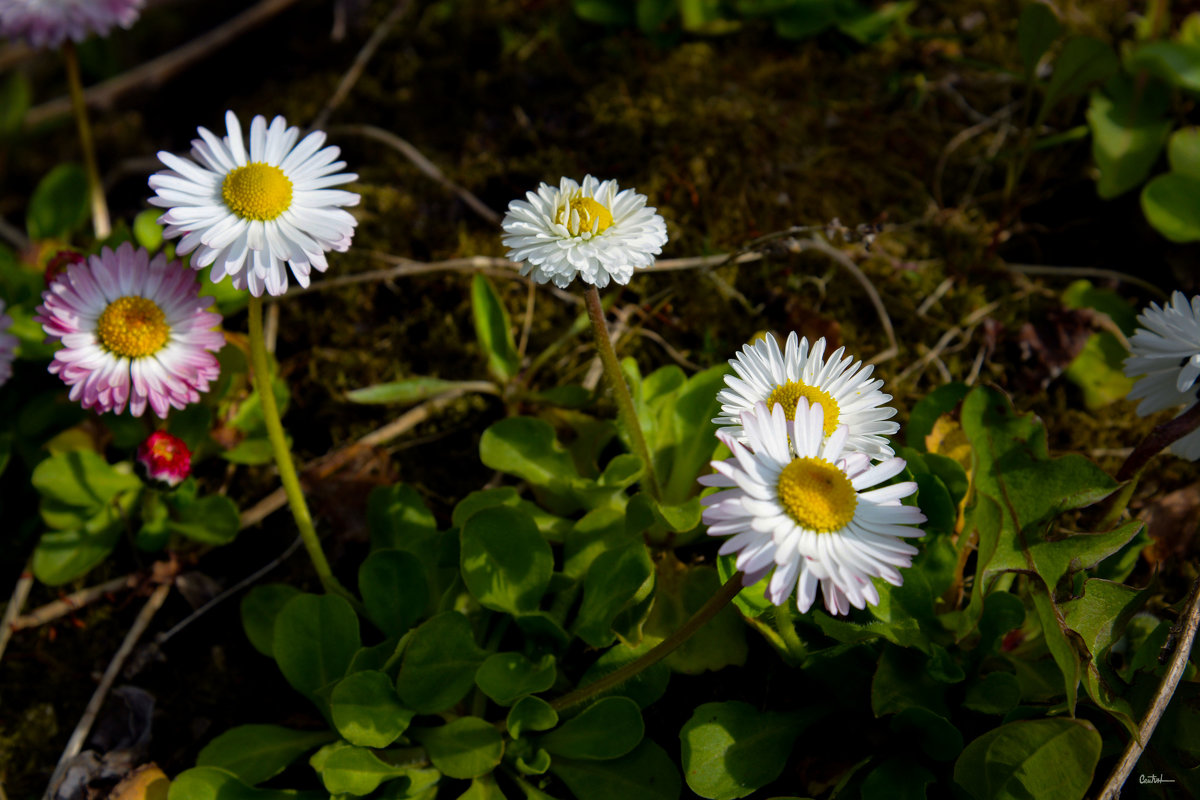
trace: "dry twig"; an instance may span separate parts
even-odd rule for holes
[[[137,584],[135,575],[131,574],[110,580],[98,585],[83,589],[40,607],[29,613],[17,617],[12,621],[11,630],[16,631],[45,624],[91,603],[107,595],[125,588],[131,588]]]
[[[25,602],[32,587],[34,577],[32,571],[32,558],[26,564],[15,586],[0,624],[0,657],[2,657],[11,635],[16,629],[15,622]]]

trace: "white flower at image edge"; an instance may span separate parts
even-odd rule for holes
[[[925,535],[917,526],[926,520],[919,508],[899,502],[917,490],[912,481],[871,489],[902,472],[906,461],[894,457],[873,465],[865,453],[847,453],[844,449],[849,433],[845,424],[826,438],[822,408],[801,397],[790,422],[779,404],[769,412],[763,402],[743,416],[746,446],[724,430],[716,434],[734,453],[728,460],[712,462],[717,473],[699,478],[702,484],[724,489],[705,497],[703,519],[711,536],[730,536],[718,551],[723,555],[736,553],[736,568],[744,573],[743,585],[750,586],[770,574],[766,598],[781,606],[795,589],[798,611],[807,613],[820,586],[827,611],[836,615],[879,602],[879,594],[871,579],[877,577],[897,587],[904,582],[899,568],[910,567],[917,548],[903,540]]]
[[[57,47],[68,39],[81,42],[91,34],[106,35],[115,25],[128,29],[138,18],[145,0],[0,0],[0,37],[25,39],[34,49]]]
[[[843,356],[844,348],[839,348],[825,359],[825,338],[818,339],[810,348],[809,341],[793,332],[788,336],[783,353],[771,334],[743,348],[729,363],[738,376],[725,376],[727,387],[716,396],[721,405],[721,415],[711,420],[730,435],[746,443],[741,421],[742,414],[762,402],[770,408],[781,403],[789,420],[800,397],[822,406],[825,417],[824,430],[828,437],[843,423],[850,429],[845,448],[853,452],[863,452],[876,459],[891,457],[894,453],[885,436],[897,433],[899,424],[886,421],[897,413],[895,409],[885,405],[892,397],[880,391],[884,383],[881,379],[869,380],[874,366],[864,366],[852,356]]]
[[[288,267],[301,286],[309,286],[311,270],[327,270],[326,252],[348,250],[357,220],[341,207],[357,205],[359,194],[330,188],[357,180],[357,174],[339,172],[346,164],[337,160],[338,147],[323,147],[326,135],[315,130],[299,141],[299,128],[288,127],[283,117],[276,116],[268,126],[264,116],[255,116],[251,122],[248,150],[237,117],[228,111],[225,118],[228,135],[220,139],[202,126],[198,130],[201,138],[192,142],[192,160],[161,151],[157,156],[169,169],[150,176],[149,185],[156,193],[149,203],[168,209],[159,219],[167,238],[181,237],[176,249],[179,254],[191,254],[191,265],[198,269],[211,266],[210,278],[215,284],[228,274],[237,289],[248,289],[254,296],[283,294],[288,288]]]
[[[1128,395],[1131,400],[1141,399],[1136,412],[1142,417],[1173,407],[1191,408],[1197,401],[1197,380],[1200,376],[1200,297],[1188,298],[1177,290],[1162,308],[1153,302],[1138,317],[1140,327],[1129,340],[1131,354],[1124,363],[1124,374],[1131,378],[1140,377]],[[1200,459],[1200,428],[1174,442],[1170,448],[1172,452],[1190,460]]]
[[[543,182],[536,192],[528,192],[525,200],[512,200],[502,223],[502,243],[510,249],[506,258],[521,263],[520,275],[530,275],[538,283],[551,282],[564,289],[578,276],[585,282],[604,289],[611,280],[622,285],[629,283],[635,269],[651,266],[667,240],[666,224],[654,207],[647,207],[647,197],[630,189],[619,191],[615,180],[600,181],[588,174],[581,184],[564,177],[556,188]]]

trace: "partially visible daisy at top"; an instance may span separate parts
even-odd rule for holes
[[[138,19],[145,0],[0,0],[0,36],[25,39],[33,48],[56,48],[69,39],[79,43],[92,34],[105,35],[116,25],[127,29]]]
[[[619,191],[616,180],[600,181],[588,174],[581,184],[563,176],[557,188],[542,182],[536,192],[527,192],[525,200],[512,200],[502,223],[502,243],[510,249],[506,258],[521,263],[520,275],[530,275],[537,284],[551,282],[564,289],[578,276],[586,283],[604,288],[612,281],[622,285],[629,283],[635,269],[652,265],[667,239],[665,222],[655,209],[646,205],[647,197],[630,189]]]
[[[1138,317],[1140,327],[1129,340],[1131,354],[1124,363],[1124,374],[1131,378],[1140,377],[1128,395],[1130,399],[1141,399],[1136,414],[1143,417],[1168,408],[1183,406],[1185,411],[1197,403],[1200,373],[1200,297],[1188,298],[1177,290],[1162,308],[1153,302]],[[1170,448],[1172,452],[1190,460],[1200,459],[1200,428],[1175,441]]]
[[[17,337],[7,332],[13,323],[13,319],[6,311],[6,302],[0,298],[0,386],[6,383],[12,375],[12,362],[15,356],[15,349],[19,343]]]
[[[783,353],[771,334],[745,347],[729,362],[737,375],[724,377],[728,388],[718,392],[717,399],[721,404],[721,415],[711,420],[743,443],[747,441],[741,420],[743,414],[761,402],[771,408],[780,403],[789,421],[800,398],[820,404],[824,410],[824,428],[826,436],[832,435],[839,425],[845,424],[849,431],[845,446],[848,452],[862,452],[876,459],[891,457],[894,453],[886,437],[899,431],[898,423],[886,421],[896,414],[896,409],[885,405],[892,397],[880,391],[884,382],[880,379],[870,380],[873,367],[844,354],[844,348],[838,348],[826,359],[824,337],[811,344],[793,332],[788,336]]]
[[[301,286],[308,287],[312,269],[323,272],[329,267],[324,253],[331,251],[347,251],[357,222],[343,207],[357,205],[360,195],[333,187],[357,180],[357,174],[341,172],[346,163],[338,160],[339,147],[322,147],[327,136],[321,131],[312,131],[301,141],[298,127],[289,127],[282,116],[276,116],[268,125],[264,116],[255,116],[250,125],[248,148],[238,118],[230,110],[225,117],[227,136],[219,138],[204,127],[197,128],[201,138],[192,141],[191,160],[161,151],[157,156],[169,169],[150,176],[149,185],[157,193],[148,202],[168,210],[159,218],[167,238],[181,237],[176,252],[191,255],[191,265],[197,269],[211,267],[210,278],[215,284],[228,275],[236,289],[248,289],[253,296],[284,294],[289,286],[288,268]]]
[[[215,354],[224,344],[220,314],[210,310],[213,298],[198,296],[199,286],[195,274],[177,261],[168,262],[162,253],[151,259],[146,251],[125,242],[114,251],[106,247],[85,262],[71,265],[42,294],[43,301],[34,319],[42,324],[50,341],[59,340],[62,344],[48,369],[71,387],[70,399],[99,412],[123,412],[127,404],[132,415],[141,417],[148,405],[161,418],[173,407],[179,410],[198,400],[221,371]]]
[[[746,446],[724,429],[716,434],[733,451],[729,459],[711,462],[717,473],[699,478],[701,484],[724,489],[702,499],[709,536],[729,536],[718,552],[723,555],[737,553],[736,568],[744,573],[743,585],[750,586],[770,574],[766,596],[774,605],[782,605],[795,590],[799,612],[808,612],[820,587],[827,611],[836,615],[880,601],[873,577],[896,586],[903,584],[900,568],[909,567],[917,549],[903,539],[923,537],[921,509],[899,502],[918,489],[912,480],[878,487],[905,469],[906,461],[893,457],[874,465],[865,453],[845,451],[850,431],[844,423],[827,437],[822,406],[801,397],[789,415],[779,403],[770,410],[761,402],[742,416]]]

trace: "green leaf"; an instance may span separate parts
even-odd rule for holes
[[[1014,675],[1006,672],[991,672],[968,686],[963,701],[963,707],[983,714],[1005,715],[1020,703],[1020,684]]]
[[[492,725],[477,717],[462,717],[440,727],[412,731],[415,739],[425,747],[434,766],[448,777],[463,779],[475,778],[487,774],[499,765],[504,751],[503,735]]]
[[[963,737],[955,726],[942,715],[925,708],[914,706],[901,711],[892,718],[890,727],[899,740],[917,743],[926,755],[935,761],[951,761],[959,755],[963,748]]]
[[[397,635],[406,632],[424,615],[429,603],[430,592],[423,565],[417,557],[406,551],[385,549],[372,552],[359,568],[358,587],[369,617],[387,635]]]
[[[240,517],[237,507],[232,500],[223,495],[213,494],[194,501],[180,508],[166,521],[166,527],[173,532],[202,543],[214,545],[226,544],[235,538],[240,529]]]
[[[101,509],[118,493],[142,487],[140,480],[129,471],[116,469],[97,453],[91,450],[73,450],[69,452],[53,455],[39,463],[32,473],[31,482],[43,498],[60,504],[94,512]]]
[[[551,704],[540,698],[531,695],[522,698],[513,705],[506,718],[506,724],[510,737],[515,740],[528,731],[544,731],[553,728],[558,722],[559,716]]]
[[[1128,520],[1110,531],[1095,533],[1077,533],[1058,540],[1037,542],[1031,545],[1030,550],[1035,567],[1048,587],[1056,587],[1063,576],[1080,570],[1094,567],[1102,560],[1117,552],[1137,535],[1144,525],[1142,520]]]
[[[1099,171],[1097,191],[1102,199],[1111,199],[1141,184],[1149,175],[1161,152],[1172,126],[1172,121],[1145,108],[1148,101],[1131,89],[1111,99],[1097,90],[1091,93],[1087,117],[1092,136],[1092,152]]]
[[[474,681],[486,695],[501,706],[509,706],[523,696],[547,690],[554,684],[556,673],[555,660],[552,654],[545,654],[536,664],[518,653],[496,653],[489,656],[478,669]]]
[[[1171,136],[1168,143],[1168,160],[1172,171],[1193,178],[1200,179],[1200,127],[1192,126],[1178,129]]]
[[[1063,603],[1062,608],[1067,625],[1081,636],[1091,656],[1083,675],[1084,686],[1090,697],[1099,705],[1108,710],[1132,732],[1136,731],[1133,716],[1133,709],[1126,699],[1114,693],[1114,688],[1121,685],[1116,673],[1109,665],[1108,656],[1114,644],[1123,636],[1127,622],[1145,604],[1149,594],[1121,584],[1099,579],[1090,579],[1085,582],[1082,596]]]
[[[226,770],[214,767],[199,766],[180,773],[170,784],[168,792],[168,800],[323,800],[324,794],[316,792],[301,792],[293,790],[272,790],[252,788],[243,783],[232,773]]]
[[[1126,377],[1122,368],[1124,359],[1128,356],[1128,351],[1113,334],[1106,330],[1090,335],[1083,349],[1065,370],[1065,376],[1082,389],[1085,407],[1092,410],[1100,408],[1127,397],[1134,384],[1133,379]]]
[[[330,696],[331,717],[338,732],[351,744],[374,748],[387,747],[403,733],[414,715],[413,711],[403,707],[387,675],[373,669],[352,673],[337,683]]]
[[[632,24],[631,9],[622,0],[571,0],[574,11],[580,18],[590,22],[608,25],[625,26]]]
[[[119,540],[127,519],[140,495],[140,491],[128,491],[119,495],[81,522],[78,527],[44,533],[34,551],[32,561],[33,572],[37,579],[50,586],[57,586],[78,578],[105,560]]]
[[[1083,93],[1094,84],[1103,82],[1118,71],[1119,63],[1110,46],[1097,39],[1085,36],[1078,36],[1067,40],[1056,61],[1037,120],[1038,125],[1053,107],[1066,97]]]
[[[668,412],[671,433],[667,453],[655,448],[654,458],[658,475],[663,478],[663,506],[678,506],[699,493],[700,488],[696,481],[699,476],[709,471],[709,463],[717,443],[715,436],[716,426],[710,421],[721,413],[717,394],[724,386],[724,378],[730,368],[724,364],[700,372],[688,378],[661,408],[662,427],[666,428],[668,420],[663,418]]]
[[[811,37],[833,26],[836,21],[835,3],[828,0],[796,0],[789,9],[781,12],[774,17],[774,26],[777,34],[786,39],[803,39]]]
[[[252,786],[274,777],[305,753],[336,738],[331,731],[301,731],[275,725],[242,725],[224,732],[208,743],[197,756],[196,763],[198,767],[215,767],[227,770],[245,784]]]
[[[935,423],[941,415],[953,411],[970,391],[970,387],[961,383],[950,383],[939,387],[924,397],[914,406],[905,429],[906,442],[908,446],[922,452],[927,451],[925,439],[932,431]]]
[[[471,294],[473,314],[477,340],[481,349],[488,359],[488,371],[501,381],[508,381],[518,372],[519,362],[508,313],[490,281],[482,273],[477,273],[473,279]]]
[[[654,571],[645,547],[637,543],[618,550],[605,551],[595,558],[584,581],[584,598],[574,624],[574,633],[594,648],[610,645],[616,636],[612,630],[614,620],[626,605],[635,600],[644,587],[653,585]]]
[[[89,215],[89,204],[87,178],[83,168],[75,164],[58,164],[37,185],[29,201],[26,224],[29,237],[35,240],[67,237],[84,223]]]
[[[302,593],[293,586],[282,584],[267,584],[252,588],[243,598],[240,605],[240,611],[243,627],[252,645],[265,656],[274,657],[273,647],[275,623],[279,613],[288,602]]]
[[[631,678],[599,693],[596,697],[619,695],[633,699],[642,709],[647,707],[663,696],[669,683],[671,671],[664,663],[658,662],[643,670]],[[579,686],[587,686],[628,664],[650,651],[657,642],[644,637],[636,647],[622,642],[616,644],[600,656],[579,680]]]
[[[436,713],[445,710],[461,700],[474,685],[474,675],[488,654],[476,645],[469,621],[457,611],[448,611],[431,618],[416,629],[403,657],[396,687],[402,702],[419,713]]]
[[[900,2],[885,3],[877,8],[869,8],[856,2],[850,3],[835,3],[834,7],[837,13],[837,29],[861,44],[874,44],[882,41],[897,23],[907,18],[915,9],[917,5],[916,0],[904,0]]]
[[[678,800],[682,786],[678,770],[670,756],[654,742],[647,740],[625,756],[607,761],[578,760],[561,757],[553,759],[551,771],[561,778],[578,800],[612,800],[617,797],[623,800]]]
[[[1081,658],[1068,633],[1060,610],[1043,587],[1037,587],[1031,593],[1034,606],[1041,625],[1045,643],[1062,675],[1068,713],[1074,716],[1081,672]]]
[[[543,539],[532,520],[520,510],[504,506],[498,506],[480,511],[469,518],[461,529],[461,548],[460,563],[463,579],[471,593],[486,608],[515,615],[536,610],[549,582],[553,569],[553,554],[549,544]]]
[[[778,778],[787,764],[795,739],[817,714],[811,713],[785,713],[761,711],[746,703],[734,701],[699,705],[681,730],[682,763],[688,786],[696,793],[711,800],[731,800],[744,797]]]
[[[945,686],[929,675],[928,658],[914,651],[895,647],[885,647],[879,659],[871,684],[871,708],[876,717],[899,713],[911,708],[922,708],[943,716],[949,713],[945,700]]]
[[[1030,78],[1035,74],[1036,68],[1042,56],[1059,35],[1061,31],[1061,26],[1054,12],[1045,4],[1038,2],[1029,2],[1023,8],[1018,21],[1017,34],[1017,47],[1026,76]]]
[[[462,381],[446,380],[430,377],[416,377],[408,379],[373,385],[348,391],[345,396],[348,401],[360,404],[386,404],[411,405],[445,393],[452,390],[462,388],[471,391],[481,391],[492,385],[476,381]]]
[[[1131,72],[1143,69],[1177,87],[1191,91],[1200,91],[1200,46],[1181,42],[1160,40],[1141,43],[1129,54],[1128,65]]]
[[[132,228],[132,232],[137,244],[152,254],[157,252],[162,246],[164,240],[163,227],[156,221],[162,212],[154,208],[144,210],[135,216]]]
[[[538,744],[552,755],[572,759],[605,760],[617,758],[631,752],[641,741],[644,735],[644,726],[639,705],[629,698],[616,696],[603,698],[588,706],[579,714],[538,739]]]
[[[1140,196],[1142,210],[1150,224],[1169,240],[1179,243],[1200,241],[1200,179],[1174,172],[1157,176],[1147,183]]]
[[[469,788],[459,796],[457,800],[507,800],[495,780],[490,774],[473,779]]]
[[[685,565],[669,553],[656,564],[657,575],[654,604],[645,626],[645,636],[655,642],[664,640],[678,629],[707,603],[723,584],[715,568],[707,565]],[[667,656],[664,662],[674,671],[691,674],[718,670],[731,665],[740,666],[745,664],[747,653],[745,626],[736,610],[728,606],[723,608],[691,637]]]
[[[350,746],[333,749],[320,763],[320,768],[314,766],[320,774],[323,783],[328,792],[335,795],[342,794],[361,796],[369,794],[377,789],[382,782],[395,778],[405,776],[408,772],[407,768],[387,763],[378,755],[366,748]]]
[[[1089,787],[1100,755],[1101,737],[1089,722],[1070,719],[1044,719],[1013,722],[987,732],[967,745],[956,762],[954,776],[956,782],[978,800],[1003,800],[1036,797],[1040,800],[1081,800]]]
[[[287,602],[275,618],[272,652],[281,672],[292,687],[315,700],[319,689],[343,677],[354,655],[361,646],[358,617],[345,599],[336,595],[301,594]]]
[[[29,80],[22,70],[10,70],[6,79],[0,87],[0,137],[10,137],[20,130],[24,117],[31,104],[31,92]]]
[[[678,7],[674,0],[638,0],[636,10],[637,27],[645,34],[652,36],[662,32],[667,22],[678,13]]]
[[[537,505],[521,498],[517,491],[511,485],[471,492],[456,505],[452,513],[452,525],[460,529],[472,515],[484,509],[502,505],[520,509],[523,513],[534,521],[543,538],[552,543],[562,543],[566,533],[574,524],[571,520],[551,514]]]

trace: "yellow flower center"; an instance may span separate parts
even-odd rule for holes
[[[776,487],[780,502],[789,515],[798,525],[818,533],[834,532],[842,528],[854,517],[857,502],[857,494],[848,477],[834,465],[825,460],[811,457],[796,458],[782,470]]]
[[[159,351],[166,343],[171,333],[163,312],[152,300],[138,296],[123,296],[109,304],[101,314],[97,322],[96,334],[102,347],[111,353],[130,358],[144,357]]]
[[[807,398],[811,404],[821,404],[824,416],[823,428],[825,436],[831,435],[838,428],[839,410],[837,402],[826,392],[816,387],[793,381],[788,382],[776,387],[765,400],[768,410],[773,409],[776,404],[782,404],[787,421],[794,420],[796,408],[800,398]]]
[[[593,198],[584,196],[580,194],[570,200],[569,204],[559,207],[555,216],[555,224],[565,224],[573,236],[577,236],[583,233],[601,234],[613,224],[613,218],[609,209]]]
[[[292,181],[278,167],[260,162],[254,162],[235,169],[228,173],[222,185],[222,196],[227,206],[242,219],[268,221],[276,218],[290,207],[293,195]]]

